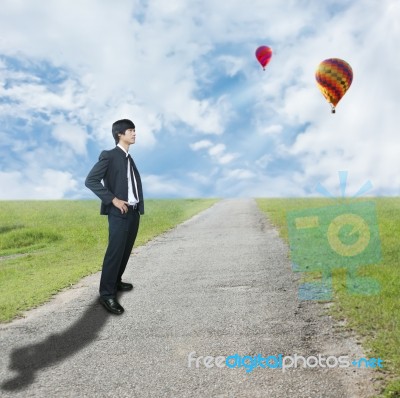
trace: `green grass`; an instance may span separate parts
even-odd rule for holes
[[[360,275],[376,279],[380,285],[380,290],[377,294],[366,296],[350,294],[346,287],[346,270],[342,269],[334,270],[333,276],[334,286],[334,305],[331,313],[338,319],[345,319],[349,328],[355,330],[357,334],[363,337],[363,345],[370,357],[381,357],[384,362],[384,371],[380,373],[387,386],[381,397],[400,397],[400,234],[400,198],[372,198],[376,205],[379,232],[382,250],[382,260],[379,264],[364,266],[360,271]],[[288,212],[301,209],[331,206],[335,203],[328,199],[313,199],[258,199],[257,202],[261,210],[266,213],[271,222],[279,228],[281,237],[288,242],[288,228],[286,217]],[[324,245],[325,236],[315,236],[309,242],[310,246]],[[312,280],[322,275],[314,272],[310,275],[306,275],[305,279]],[[371,198],[363,198],[358,201],[371,201]]]
[[[7,322],[19,315],[23,311],[43,303],[58,291],[75,283],[85,276],[100,270],[107,243],[108,225],[107,217],[99,215],[100,201],[64,201],[0,202],[0,322]],[[199,200],[146,200],[146,213],[142,218],[135,247],[145,243],[154,237],[180,223],[215,203],[215,199]]]

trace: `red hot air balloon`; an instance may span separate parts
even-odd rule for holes
[[[318,66],[315,75],[318,87],[325,98],[331,106],[332,110],[332,113],[335,113],[335,107],[350,87],[353,79],[353,72],[351,66],[346,61],[336,58],[323,60]]]
[[[270,47],[266,46],[261,46],[259,47],[258,47],[255,53],[257,59],[259,63],[260,63],[264,70],[268,63],[269,63],[272,56],[272,50]]]

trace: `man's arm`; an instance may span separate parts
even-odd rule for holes
[[[110,204],[115,197],[115,195],[106,188],[101,182],[104,178],[107,172],[109,164],[109,156],[107,151],[103,151],[100,155],[97,163],[93,167],[89,173],[85,181],[85,186],[91,190],[95,194],[100,198],[102,202],[106,205]]]
[[[114,206],[120,210],[122,214],[128,212],[128,202],[119,199],[111,192],[100,182],[105,178],[109,164],[109,155],[107,151],[103,151],[99,157],[99,161],[94,165],[92,169],[89,173],[85,181],[85,185],[94,193],[98,196],[105,205],[108,205],[112,202]]]

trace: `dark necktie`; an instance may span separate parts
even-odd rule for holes
[[[130,154],[128,154],[128,160],[130,172],[131,181],[132,185],[133,193],[135,197],[136,200],[139,201],[137,192],[136,191],[135,179],[136,177],[136,181],[138,181],[138,179],[135,171],[136,167],[133,167],[134,163],[132,158]],[[135,178],[134,177],[134,172],[135,174]]]

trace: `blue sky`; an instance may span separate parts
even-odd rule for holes
[[[101,151],[114,146],[110,125],[119,118],[131,118],[136,125],[137,142],[130,150],[142,175],[145,197],[252,197],[321,196],[316,190],[318,182],[334,194],[340,195],[338,171],[348,170],[348,195],[354,194],[369,179],[373,185],[370,195],[400,195],[399,80],[400,0],[297,0],[259,0],[219,2],[212,0],[138,0],[32,1],[3,0],[0,18],[0,199],[82,199],[95,197],[84,185],[84,179]],[[326,58],[343,58],[353,67],[353,83],[334,114],[316,86],[314,74],[318,64]],[[273,48],[273,58],[264,73],[253,54],[260,44]]]

